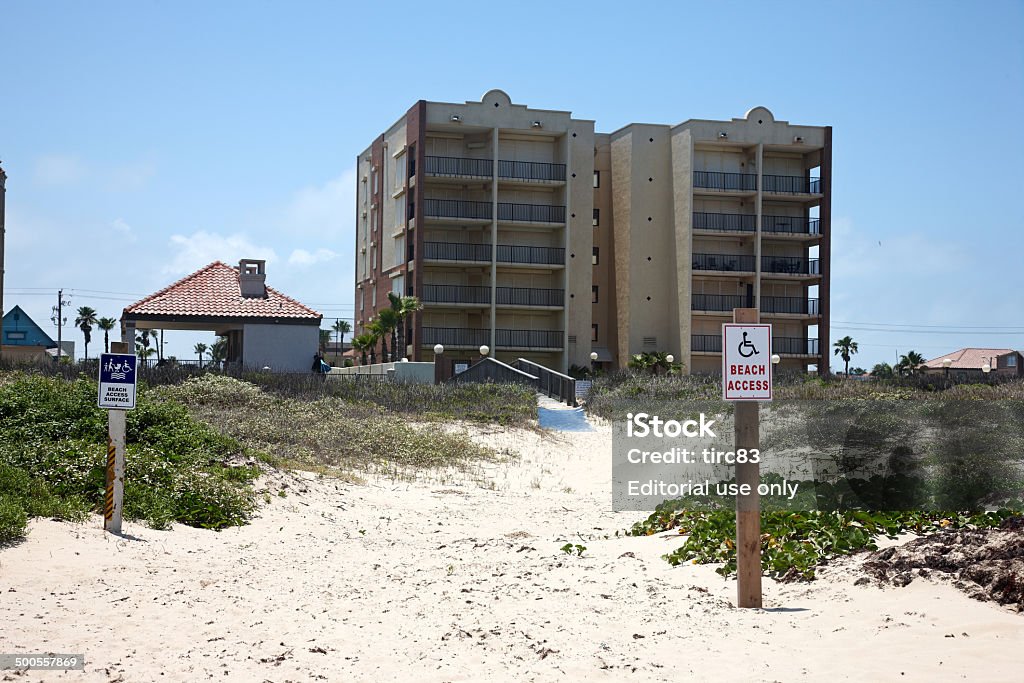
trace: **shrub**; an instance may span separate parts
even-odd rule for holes
[[[0,544],[8,543],[24,536],[27,523],[27,515],[18,498],[0,493]]]

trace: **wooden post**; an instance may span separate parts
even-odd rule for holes
[[[106,475],[106,486],[104,502],[104,530],[111,533],[120,534],[122,526],[125,464],[126,424],[126,411],[110,409],[108,413],[108,441]],[[111,353],[128,353],[128,342],[110,342]]]
[[[760,608],[762,604],[760,530],[759,463],[737,463],[736,468],[736,481],[739,486],[748,485],[751,492],[747,495],[737,495],[736,506],[736,539],[738,592],[737,603],[739,608]],[[755,401],[734,401],[735,449],[759,449],[759,403]],[[759,313],[757,308],[734,309],[734,323],[759,324]]]

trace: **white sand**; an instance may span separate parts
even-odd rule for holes
[[[849,568],[826,568],[814,583],[781,585],[765,580],[765,610],[734,610],[735,582],[718,577],[712,566],[671,567],[659,556],[681,544],[678,536],[614,537],[643,515],[610,512],[610,430],[601,426],[597,432],[546,437],[530,431],[491,430],[480,438],[494,446],[519,451],[521,460],[485,469],[494,490],[474,484],[373,482],[362,487],[309,476],[293,477],[287,498],[274,497],[251,525],[218,533],[179,526],[165,532],[127,523],[125,540],[102,534],[99,517],[81,526],[36,519],[25,542],[0,551],[0,652],[81,652],[89,664],[84,672],[0,672],[0,680],[449,681],[709,680],[1020,681],[1024,667],[1024,618],[992,604],[974,602],[947,585],[918,580],[903,589],[854,586]],[[558,550],[567,540],[587,546],[583,557],[569,557]],[[269,482],[276,489],[286,477]]]

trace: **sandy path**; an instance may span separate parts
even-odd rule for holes
[[[127,540],[103,535],[98,518],[83,526],[34,520],[27,541],[0,552],[0,652],[84,652],[87,672],[6,672],[14,680],[448,681],[797,680],[1020,681],[1024,618],[993,605],[973,602],[949,587],[919,580],[900,590],[855,585],[849,569],[829,569],[813,584],[781,585],[766,580],[765,611],[733,610],[735,583],[721,578],[709,566],[670,567],[659,555],[678,546],[679,537],[615,538],[640,515],[610,512],[610,431],[602,426],[597,431],[553,438],[526,431],[492,431],[480,439],[522,453],[520,461],[485,470],[493,489],[471,484],[374,482],[363,487],[305,476],[293,479],[286,498],[273,497],[252,525],[216,533],[179,526],[167,532],[126,524]],[[583,557],[569,557],[558,550],[567,540],[587,546]]]

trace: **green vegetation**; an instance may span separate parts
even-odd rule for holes
[[[845,363],[844,372],[844,376],[849,376],[849,364],[852,356],[858,352],[858,343],[851,338],[848,334],[834,343],[834,355],[840,356]]]
[[[407,423],[407,417],[444,420],[506,418],[506,407],[496,406],[494,397],[480,410],[472,404],[487,391],[517,397],[516,387],[472,385],[458,388],[373,382],[357,384],[349,381],[327,382],[313,378],[320,391],[313,391],[297,377],[260,376],[268,385],[268,392],[254,384],[227,377],[208,375],[177,386],[160,388],[159,395],[177,403],[189,405],[193,415],[252,450],[271,454],[279,461],[303,467],[330,467],[354,474],[375,473],[398,477],[411,476],[414,469],[451,467],[463,469],[478,461],[495,459],[496,454],[477,445],[461,434],[450,434],[438,429],[419,429]],[[417,412],[429,406],[433,413]],[[392,410],[385,409],[382,404],[391,404]]]
[[[1002,510],[978,513],[900,512],[872,512],[863,510],[790,512],[772,511],[761,513],[762,570],[770,575],[786,579],[813,579],[817,565],[828,558],[861,550],[877,550],[876,538],[910,532],[921,535],[949,528],[985,528],[998,526],[1004,519],[1021,513]],[[715,571],[725,576],[736,573],[735,513],[729,509],[709,510],[686,510],[680,501],[668,501],[660,506],[648,519],[633,526],[629,533],[635,536],[645,536],[674,529],[688,537],[684,545],[663,557],[673,565],[687,563],[700,564],[722,562],[723,566]]]
[[[0,540],[9,540],[23,534],[23,516],[45,516],[77,521],[100,507],[105,483],[106,413],[96,407],[96,381],[83,377],[73,380],[12,372],[0,379],[0,495],[3,521]],[[142,390],[135,410],[128,412],[125,507],[126,519],[141,519],[160,529],[173,521],[200,527],[217,528],[244,523],[254,508],[250,482],[259,474],[256,467],[232,466],[230,462],[242,453],[242,446],[194,420],[180,403],[154,400],[149,392]]]

